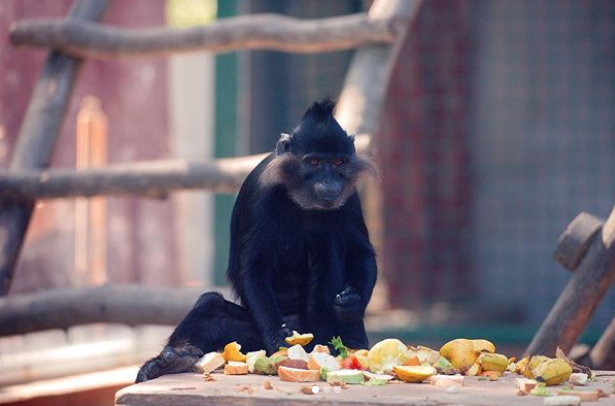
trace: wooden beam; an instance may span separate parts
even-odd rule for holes
[[[310,20],[303,20],[275,14],[256,14],[223,19],[208,25],[183,29],[163,28],[127,29],[89,22],[54,19],[25,20],[14,23],[10,30],[10,38],[14,45],[57,49],[74,56],[94,58],[119,58],[169,55],[167,54],[204,51],[221,53],[242,50],[271,50],[298,53],[318,53],[345,50],[372,44],[387,44],[393,41],[402,27],[394,18],[369,18],[365,13],[352,15]]]
[[[70,100],[71,92],[81,64],[80,60],[54,51],[49,54],[44,64],[42,72],[37,81],[17,139],[10,166],[11,172],[27,168],[40,168],[48,166]],[[0,210],[0,296],[7,294],[12,282],[16,263],[24,238],[34,205],[34,200],[15,204],[3,204]],[[110,0],[78,0],[69,11],[68,19],[85,19],[96,20],[102,18]]]
[[[0,174],[0,201],[12,201],[36,198],[89,197],[104,195],[142,195],[148,197],[165,197],[170,191],[184,189],[207,189],[211,191],[229,193],[238,190],[245,177],[267,154],[260,154],[246,157],[222,159],[212,162],[191,162],[180,160],[149,161],[109,165],[103,168],[81,169],[57,169],[42,171],[23,171],[13,174]]]
[[[593,369],[598,369],[615,370],[615,319],[614,317],[596,344],[591,350],[589,354],[590,366]]]
[[[615,206],[600,233],[600,238],[594,238],[582,260],[535,336],[525,352],[531,355],[542,354],[552,357],[558,345],[566,354],[575,345],[601,300],[615,281],[615,247],[612,243],[615,239]]]
[[[112,285],[100,287],[60,289],[31,294],[10,296],[0,299],[0,336],[21,334],[50,329],[66,329],[73,326],[92,323],[116,323],[134,326],[147,324],[168,325],[176,325],[195,303],[201,292],[200,288],[174,288],[146,287],[134,285]]]
[[[18,172],[0,172],[0,202],[21,202],[36,199],[49,199],[69,197],[91,197],[105,195],[140,195],[144,197],[159,198],[165,197],[170,192],[177,190],[194,190],[203,189],[218,193],[231,193],[237,191],[247,175],[268,154],[258,154],[248,156],[220,159],[209,162],[193,162],[181,160],[168,160],[133,162],[107,165],[107,167],[76,170],[72,169],[55,169],[41,170],[25,169]],[[362,154],[366,152],[370,144],[370,137],[364,134],[356,137],[357,151]]]

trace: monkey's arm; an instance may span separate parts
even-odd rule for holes
[[[248,310],[269,353],[277,351],[280,346],[284,345],[284,338],[292,334],[290,330],[283,325],[283,318],[274,294],[271,283],[267,280],[270,278],[268,270],[264,269],[260,260],[251,260],[244,264],[241,274],[242,276],[236,282],[236,288],[239,292],[243,304]]]
[[[344,288],[337,292],[335,303],[335,310],[339,319],[350,320],[362,318],[369,302],[376,282],[377,274],[377,268],[374,250],[369,240],[368,232],[363,219],[360,202],[356,194],[349,199],[346,209],[346,215],[350,218],[348,222],[354,226],[348,234],[344,263],[343,276]]]
[[[333,241],[323,241],[323,244],[316,250],[316,254],[311,257],[310,264],[311,275],[308,293],[308,317],[311,329],[318,341],[327,342],[334,336],[341,336],[344,343],[352,348],[368,348],[368,342],[362,318],[375,281],[364,280],[359,284],[354,284],[363,289],[361,295],[358,290],[346,280],[345,270],[348,266],[338,244]],[[368,270],[373,271],[375,276],[375,267],[366,266]]]
[[[363,317],[367,306],[370,300],[376,281],[376,273],[377,275],[375,256],[372,247],[364,247],[350,252],[347,256],[344,275],[345,283],[345,288],[337,294],[335,299],[336,313],[340,319],[349,320],[358,319]]]

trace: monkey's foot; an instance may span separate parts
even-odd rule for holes
[[[176,347],[166,346],[158,356],[146,362],[140,369],[137,375],[136,383],[142,382],[159,377],[166,374],[178,373],[191,371],[195,363],[202,357],[203,353],[199,348],[189,344],[185,344]]]

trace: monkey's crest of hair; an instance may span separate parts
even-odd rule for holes
[[[304,119],[306,116],[310,116],[316,120],[321,119],[321,120],[333,115],[333,112],[336,106],[336,102],[328,98],[321,101],[317,101],[312,104],[307,110],[304,114]]]
[[[342,128],[333,116],[333,112],[336,106],[335,102],[330,99],[315,102],[307,109],[296,128],[292,132],[289,142],[289,150],[295,154],[299,155],[312,152],[333,153],[344,153],[350,156],[355,154],[354,137],[348,135]]]

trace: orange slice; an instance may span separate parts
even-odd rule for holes
[[[247,358],[246,355],[240,352],[241,345],[236,342],[231,342],[225,346],[222,354],[225,360],[228,362],[230,361],[245,362]]]

